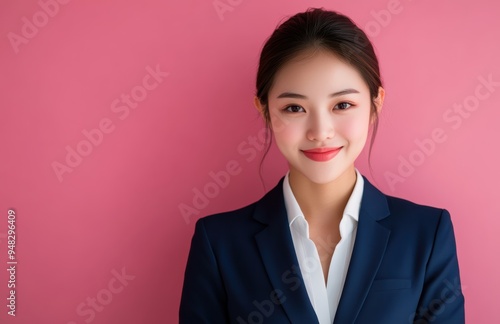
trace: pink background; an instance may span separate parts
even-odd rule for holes
[[[0,7],[1,98],[0,139],[0,269],[7,268],[7,217],[9,208],[16,210],[17,257],[16,318],[7,315],[8,271],[0,271],[0,323],[176,323],[185,264],[196,219],[212,213],[242,207],[265,194],[257,172],[262,152],[250,142],[264,126],[252,104],[258,55],[264,41],[282,18],[312,6],[322,6],[348,15],[369,34],[380,60],[386,98],[372,157],[373,175],[368,171],[367,147],[357,161],[357,168],[385,193],[450,210],[454,223],[466,305],[466,316],[469,323],[489,323],[498,316],[500,225],[498,154],[500,109],[500,46],[498,40],[500,4],[487,0],[465,1],[381,0],[373,1],[250,1],[246,0],[132,1],[3,1]],[[274,186],[287,169],[275,146],[265,161],[263,172],[267,190]],[[210,173],[225,170],[228,163],[237,163],[238,170],[222,188],[215,185]],[[385,176],[390,172],[403,180],[391,185]],[[180,209],[189,205],[197,213],[184,217]],[[195,200],[197,191],[208,190],[210,198]],[[68,151],[79,150],[81,161],[73,155],[67,163]],[[413,166],[408,172],[399,165],[412,162]],[[219,14],[213,3],[227,6]],[[493,85],[485,87],[481,80],[493,79]],[[130,95],[132,108],[121,100]],[[127,279],[116,280],[123,271]],[[154,79],[150,71],[158,69]]]

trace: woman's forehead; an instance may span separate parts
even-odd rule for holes
[[[326,51],[316,51],[301,54],[284,64],[276,74],[270,94],[285,91],[306,91],[310,90],[315,92],[324,89],[325,91],[340,90],[347,88],[353,88],[357,89],[361,92],[369,90],[358,70],[343,60],[336,54]]]

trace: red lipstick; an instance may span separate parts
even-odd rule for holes
[[[318,148],[307,150],[302,150],[305,156],[314,161],[322,162],[327,161],[328,161],[334,158],[342,148],[343,147],[321,147],[323,148]]]

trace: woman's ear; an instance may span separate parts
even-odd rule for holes
[[[258,112],[260,113],[263,118],[264,116],[264,108],[261,103],[260,99],[256,96],[254,96],[254,105]]]
[[[378,90],[378,94],[374,101],[376,108],[377,112],[377,116],[381,114],[380,113],[382,109],[385,97],[385,90],[384,88],[380,86]],[[369,123],[373,123],[375,120],[375,119],[372,114],[371,122]]]
[[[254,96],[254,105],[257,110],[260,114],[264,121],[266,125],[267,126],[272,130],[274,129],[270,120],[267,120],[270,118],[268,114],[270,113],[268,111],[266,114],[266,109],[265,105],[263,105],[260,99],[256,96]]]

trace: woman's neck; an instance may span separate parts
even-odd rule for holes
[[[294,169],[290,168],[289,180],[290,186],[295,197],[306,219],[310,225],[316,224],[322,226],[326,226],[339,223],[346,205],[353,191],[356,182],[357,176],[354,166],[352,166],[332,182],[325,184],[314,183],[302,174]]]

